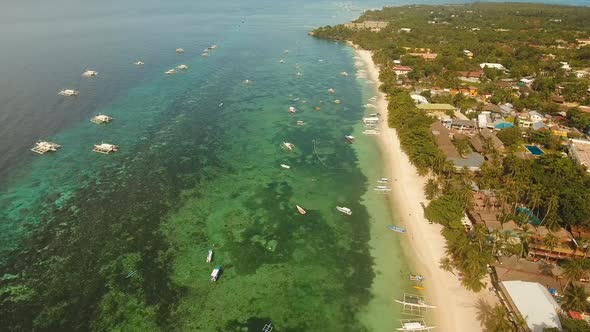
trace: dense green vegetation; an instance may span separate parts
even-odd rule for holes
[[[590,225],[590,178],[583,168],[560,153],[566,151],[562,139],[548,131],[538,132],[519,127],[518,118],[514,121],[516,126],[499,132],[498,136],[507,148],[505,152],[497,151],[487,141],[485,155],[487,160],[478,173],[455,169],[439,151],[428,126],[437,120],[415,107],[407,91],[417,90],[432,102],[450,103],[462,110],[471,109],[482,110],[483,102],[461,94],[432,96],[429,90],[435,87],[454,89],[470,86],[478,87],[480,94],[489,92],[493,104],[512,103],[517,111],[530,109],[556,116],[561,107],[553,100],[559,95],[572,105],[564,118],[564,124],[584,131],[590,124],[590,114],[582,112],[574,106],[590,104],[590,96],[587,91],[590,80],[562,67],[561,62],[567,62],[574,68],[590,68],[590,46],[577,48],[576,39],[590,38],[590,8],[581,8],[527,4],[477,4],[438,6],[421,5],[385,8],[381,10],[365,12],[356,22],[385,21],[389,24],[378,32],[360,28],[348,28],[343,25],[319,28],[313,32],[316,37],[350,41],[373,52],[373,59],[380,67],[381,88],[389,97],[389,125],[396,128],[403,148],[421,174],[430,176],[424,189],[431,202],[424,212],[427,218],[444,226],[443,235],[447,240],[448,258],[441,260],[441,267],[453,273],[457,269],[464,273],[463,284],[476,292],[485,286],[480,280],[488,273],[486,267],[500,253],[524,256],[532,235],[531,216],[516,212],[516,207],[527,207],[542,224],[553,230],[571,225]],[[471,191],[473,186],[493,192],[505,208],[499,219],[503,222],[513,220],[522,227],[518,243],[509,242],[507,233],[489,230],[483,225],[477,224],[466,234],[461,221],[465,213],[473,204]],[[503,331],[510,325],[502,308],[490,308],[482,319],[489,331]],[[486,68],[480,81],[467,83],[458,79],[460,72],[479,70],[482,62],[500,63],[508,68],[508,72]],[[518,158],[514,153],[522,149],[522,143],[535,143],[547,149],[542,157],[532,159]],[[573,284],[568,287],[567,307],[585,309],[579,301],[584,294]],[[590,269],[586,264],[565,265],[569,280],[576,280]],[[390,70],[401,58],[401,64],[414,69],[404,78],[399,78]],[[516,82],[524,76],[536,78],[529,87],[523,84],[515,91],[506,81]],[[412,51],[438,53],[437,59],[427,60],[409,55]],[[545,238],[547,247],[556,247],[557,238],[551,234]],[[454,144],[461,151],[465,143],[455,139]],[[473,52],[473,59],[464,55],[465,48]],[[580,137],[582,133],[571,132],[570,137]]]

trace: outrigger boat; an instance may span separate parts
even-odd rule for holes
[[[377,186],[373,189],[376,191],[381,192],[387,192],[391,191],[391,188],[390,188],[386,186]]]
[[[389,225],[388,227],[387,225],[387,228],[396,232],[400,233],[404,233],[407,231],[403,228],[398,226],[393,225]]]
[[[349,208],[345,207],[343,207],[337,206],[336,209],[340,212],[347,215],[351,215],[352,213],[352,212]]]
[[[380,135],[380,131],[378,130],[368,129],[361,132],[365,135]]]
[[[30,150],[32,151],[39,154],[43,154],[47,152],[54,152],[58,150],[61,146],[61,145],[51,142],[44,141],[40,141],[35,144],[35,146]]]
[[[296,113],[297,111],[298,110],[294,107],[290,106],[288,110],[288,113],[292,115]]]
[[[286,150],[291,151],[293,150],[295,146],[291,143],[287,142],[283,142],[281,145],[282,148]]]
[[[381,183],[389,183],[389,179],[384,177],[381,178],[376,182]]]
[[[182,48],[177,48],[176,51],[176,53],[180,53],[178,54],[183,53],[186,51]]]
[[[100,124],[107,123],[111,122],[113,119],[112,117],[102,114],[101,114],[94,116],[90,121],[96,124]]]
[[[284,63],[286,62],[282,59],[278,62],[280,63]]]
[[[306,212],[303,208],[298,205],[296,205],[296,207],[299,213],[303,215],[307,214],[306,213]]]
[[[436,306],[430,305],[425,302],[423,297],[418,295],[410,294],[404,294],[404,299],[402,300],[393,300],[396,302],[404,305],[404,307],[406,306],[423,309],[432,309],[436,308]]]
[[[79,91],[71,89],[63,89],[65,90],[61,90],[58,94],[60,95],[69,97],[70,96],[77,96],[79,95]]]
[[[299,126],[301,126],[305,125],[304,121],[299,120],[300,121],[298,121],[295,123]]]
[[[187,70],[189,67],[186,65],[182,64],[178,66],[175,68],[182,70]]]
[[[281,164],[280,166],[285,169],[290,169],[290,166],[285,164]]]
[[[97,71],[91,70],[87,70],[81,74],[83,75],[81,76],[90,77],[96,77],[98,73]]]
[[[140,61],[138,61],[134,63],[135,65],[140,66],[144,65],[144,62]]]
[[[348,73],[344,71],[339,74],[343,76],[348,76]]]
[[[328,92],[332,93],[335,93],[335,90],[333,88],[329,88],[328,91]]]
[[[423,290],[426,288],[422,286],[418,286],[416,285],[412,287],[417,290]]]
[[[94,145],[93,151],[98,153],[107,154],[108,154],[119,151],[118,150],[118,146],[111,144],[106,143],[102,143],[98,145]]]
[[[429,331],[434,329],[436,327],[432,326],[427,326],[424,321],[425,320],[419,319],[420,320],[412,319],[402,319],[404,320],[400,320],[401,324],[402,327],[398,328],[397,327],[397,331],[410,332],[414,332]]]
[[[168,75],[173,75],[177,73],[175,69],[169,69],[169,70],[164,73]]]
[[[221,266],[216,266],[218,267],[215,267],[211,274],[211,282],[213,282],[217,281],[220,275],[222,268]]]
[[[354,136],[348,135],[346,135],[345,138],[346,141],[350,144],[354,143],[354,138],[355,140]]]
[[[206,260],[207,263],[211,263],[212,261],[213,255],[213,251],[214,250],[210,249],[209,248],[208,253]]]

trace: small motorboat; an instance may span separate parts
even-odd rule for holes
[[[180,70],[187,70],[189,67],[186,65],[182,64],[176,67],[176,68]]]
[[[222,268],[221,266],[218,266],[214,268],[211,274],[211,282],[216,282],[218,279],[220,275]]]
[[[346,135],[345,138],[346,141],[350,144],[354,143],[354,138],[355,140],[354,136],[348,135]]]
[[[292,115],[297,113],[298,110],[295,107],[291,106],[290,106],[288,110],[288,113]]]
[[[295,123],[299,126],[301,126],[305,125],[304,121],[299,120],[300,121],[298,121]]]
[[[144,62],[140,61],[138,61],[134,63],[135,65],[140,66],[144,65]]]
[[[207,263],[211,263],[212,261],[213,255],[213,251],[214,250],[210,249],[209,248],[208,253],[206,260]]]
[[[186,51],[182,48],[177,48],[175,51],[180,54],[185,52]]]
[[[82,76],[89,77],[96,77],[98,73],[97,71],[91,70],[87,70],[82,73]]]
[[[409,279],[413,281],[423,281],[424,279],[424,277],[420,275],[409,275]]]
[[[298,205],[296,205],[296,207],[298,211],[301,215],[305,215],[306,213],[306,212],[303,208]]]
[[[386,184],[389,183],[389,179],[384,177],[383,177],[378,180],[377,181],[378,183],[382,183]]]
[[[280,166],[284,169],[289,169],[292,168],[288,165],[284,164],[280,164]]]
[[[396,232],[400,233],[404,233],[407,231],[403,228],[398,226],[393,225],[389,225],[388,227],[387,225],[387,228]]]
[[[336,209],[340,212],[347,215],[351,215],[352,213],[352,212],[349,208],[345,207],[343,207],[337,206]]]
[[[328,92],[333,93],[335,93],[335,89],[331,88],[330,89],[329,87]]]
[[[164,73],[168,75],[173,75],[177,73],[175,69],[169,69],[169,70]]]
[[[291,143],[287,142],[283,142],[281,145],[282,148],[286,150],[291,151],[293,150],[295,146]]]

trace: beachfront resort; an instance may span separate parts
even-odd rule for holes
[[[590,14],[589,8],[553,7],[512,4],[474,4],[457,6],[406,6],[366,12],[357,20],[342,25],[315,29],[310,36],[350,42],[359,50],[369,50],[379,73],[380,89],[387,95],[383,113],[417,174],[416,182],[425,184],[416,197],[424,196],[422,219],[441,225],[446,248],[434,253],[441,256],[438,268],[450,274],[468,290],[473,291],[471,312],[480,318],[481,326],[491,331],[590,331],[590,202],[590,25],[577,20]],[[377,126],[380,113],[363,118],[367,134],[380,134],[389,128]],[[443,330],[466,330],[462,323],[443,322]],[[436,309],[452,315],[454,294],[448,293],[449,306]],[[486,301],[475,304],[478,294],[483,294]],[[405,222],[424,222],[409,215]],[[441,238],[436,229],[430,236]],[[411,228],[427,230],[423,224]]]

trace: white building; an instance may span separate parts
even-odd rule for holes
[[[586,166],[588,172],[590,172],[590,141],[575,139],[570,139],[568,142],[568,149],[571,157],[579,164]]]
[[[506,71],[506,69],[502,64],[496,63],[481,63],[480,66],[480,68],[484,69],[485,68],[491,68],[500,70],[505,71]]]
[[[501,290],[511,299],[508,304],[512,310],[516,310],[526,323],[530,331],[535,332],[541,332],[546,328],[553,328],[562,329],[558,314],[560,307],[548,290],[541,284],[534,282],[526,282],[517,280],[515,281],[504,281],[500,282]]]

